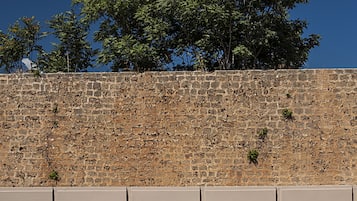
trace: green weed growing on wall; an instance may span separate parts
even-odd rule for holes
[[[264,140],[266,138],[268,133],[268,129],[266,128],[262,128],[264,129],[260,129],[258,132],[258,136],[260,140],[261,139]]]
[[[57,171],[54,170],[53,169],[49,175],[49,177],[50,179],[55,181],[59,181],[60,177],[59,179],[59,175]]]
[[[282,110],[282,114],[283,118],[289,120],[293,119],[293,112],[289,109],[286,108]]]
[[[252,163],[257,164],[258,162],[258,158],[259,154],[258,150],[254,149],[253,150],[249,150],[247,157],[250,163]]]

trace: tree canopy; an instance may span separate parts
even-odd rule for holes
[[[78,18],[74,11],[70,11],[56,15],[48,22],[49,26],[53,31],[54,36],[59,39],[59,43],[53,43],[54,49],[49,53],[44,53],[41,55],[39,60],[43,69],[47,72],[56,72],[60,71],[67,72],[76,72],[84,70],[87,68],[92,66],[92,57],[95,55],[95,51],[91,48],[90,44],[86,39],[88,34],[89,24]]]
[[[72,0],[74,6],[79,6],[81,14],[77,15],[73,12],[67,12],[54,16],[49,25],[53,31],[53,35],[61,41],[54,46],[54,50],[49,53],[43,52],[39,58],[43,65],[52,71],[66,71],[62,68],[70,61],[71,71],[82,70],[92,65],[92,59],[95,58],[98,64],[109,65],[113,71],[119,71],[132,70],[136,71],[159,70],[210,70],[300,68],[305,63],[312,48],[319,45],[319,35],[304,36],[304,31],[307,27],[307,22],[299,19],[290,19],[288,12],[300,3],[308,3],[307,0],[191,0],[130,0]],[[12,35],[0,33],[0,47],[5,48],[5,42],[10,43],[16,49],[17,42]],[[94,33],[94,41],[100,43],[101,47],[98,52],[94,51],[87,40],[88,32]],[[4,57],[6,51],[0,49],[0,64],[8,66],[6,59],[14,61],[18,58]],[[66,58],[65,53],[70,53],[70,59]],[[90,27],[95,28],[96,30],[89,31]],[[26,54],[22,52],[19,57]]]
[[[42,51],[42,47],[38,43],[39,39],[45,34],[40,32],[40,25],[38,21],[36,21],[34,17],[29,18],[27,17],[22,17],[12,25],[11,24],[8,30],[8,33],[4,33],[0,31],[0,66],[4,66],[8,72],[12,72],[21,69],[21,64],[20,62],[23,57],[29,57],[31,53],[35,51],[40,52]]]

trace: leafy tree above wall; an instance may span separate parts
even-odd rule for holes
[[[249,1],[241,0],[231,1],[209,0],[158,0],[154,1],[138,0],[127,1],[121,0],[117,1],[105,0],[73,0],[73,2],[80,5],[85,18],[89,22],[100,22],[100,28],[96,33],[95,39],[103,44],[103,48],[100,52],[98,61],[105,64],[112,63],[113,70],[124,69],[130,69],[139,71],[161,69],[165,69],[169,63],[176,61],[176,67],[187,69],[203,69],[207,70],[224,69],[260,69],[283,68],[299,68],[306,61],[310,49],[319,44],[319,35],[312,35],[306,38],[302,37],[303,32],[307,25],[306,21],[298,20],[290,20],[287,12],[299,3],[306,3],[306,0],[279,0],[275,1],[267,0],[253,0]],[[191,63],[177,63],[177,58],[182,57],[191,58]]]
[[[302,36],[307,26],[307,21],[290,19],[288,14],[290,10],[300,3],[308,3],[308,0],[223,0],[156,0],[152,1],[142,0],[73,0],[73,10],[54,16],[48,24],[53,33],[49,33],[60,42],[54,43],[54,49],[46,53],[38,43],[40,38],[48,34],[40,32],[40,24],[32,18],[22,18],[8,29],[7,33],[0,32],[0,65],[8,70],[20,68],[22,58],[36,52],[36,62],[44,72],[69,72],[84,71],[89,67],[100,65],[109,66],[114,71],[120,71],[187,70],[220,70],[253,69],[298,68],[304,64],[311,49],[319,44],[319,35],[313,34],[307,37]],[[95,51],[88,39],[89,34],[94,34],[94,42],[102,47]],[[75,14],[75,10],[80,10],[80,14]]]

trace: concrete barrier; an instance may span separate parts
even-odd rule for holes
[[[0,187],[0,201],[52,201],[53,197],[53,189],[49,187],[50,188],[44,187],[46,188],[30,187],[23,188],[19,187],[15,188],[7,187]]]
[[[128,201],[200,201],[200,188],[198,187],[132,187],[128,189],[129,194],[129,198]]]
[[[205,187],[203,188],[202,189],[202,201],[256,201],[276,201],[276,188],[274,187]]]
[[[54,191],[54,195],[55,201],[127,201],[127,191],[125,187],[56,187]]]
[[[279,187],[278,190],[278,201],[353,201],[353,197],[352,186],[308,186],[304,187],[302,186],[300,187]]]
[[[49,187],[30,187],[22,188],[0,187],[0,201],[357,201],[357,193],[357,186],[304,186],[290,187],[285,187],[197,187],[131,187],[127,189],[126,187],[57,187],[53,188]]]

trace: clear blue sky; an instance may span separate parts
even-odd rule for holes
[[[321,45],[311,51],[310,58],[305,66],[310,68],[317,67],[357,67],[357,11],[357,0],[342,0],[338,1],[330,0],[310,0],[309,4],[301,4],[291,12],[291,18],[307,19],[309,26],[305,34],[316,33],[322,35]],[[35,16],[44,26],[46,20],[50,19],[52,15],[71,9],[71,0],[5,0],[1,2],[0,13],[0,30],[6,31],[7,27],[15,22],[19,18],[23,16]],[[49,41],[43,41],[44,45],[49,44]]]
[[[332,0],[310,0],[309,4],[301,4],[291,12],[291,17],[305,19],[310,23],[306,34],[316,33],[320,34],[322,38],[320,46],[311,51],[309,60],[306,66],[309,67],[357,67],[357,11],[356,13],[357,5],[357,0],[342,0],[338,1]]]

